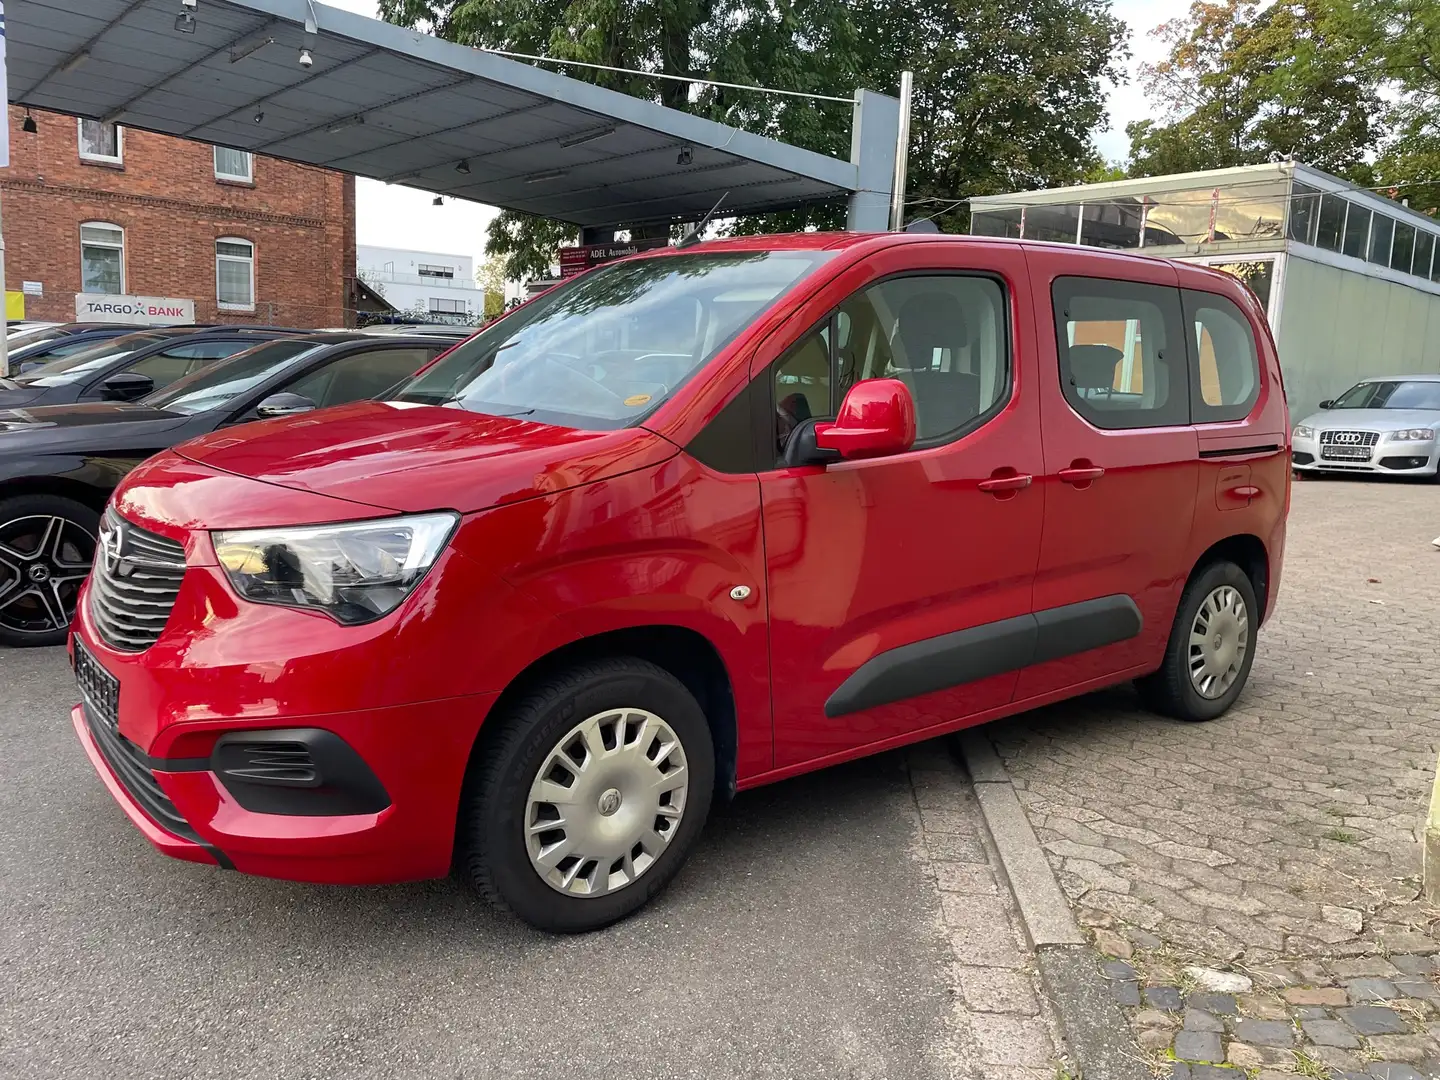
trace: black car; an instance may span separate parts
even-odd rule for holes
[[[79,589],[93,560],[100,514],[111,492],[130,469],[156,452],[224,426],[292,414],[382,395],[454,344],[447,339],[338,333],[289,336],[271,340],[192,374],[138,402],[79,403],[0,411],[0,643],[16,646],[63,643]]]
[[[103,342],[138,332],[134,325],[118,326],[102,326],[86,324],[70,324],[80,328],[66,334],[23,340],[8,350],[8,368],[12,374],[23,374],[51,361],[64,358]]]
[[[151,329],[112,338],[31,371],[0,380],[0,409],[90,401],[134,401],[165,387],[176,380],[266,340],[302,332],[293,330],[228,327],[174,327]]]

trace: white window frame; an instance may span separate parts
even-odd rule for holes
[[[250,184],[254,183],[254,155],[250,152],[238,150],[234,148],[215,145],[212,149],[212,158],[214,166],[214,175],[217,180],[238,183]],[[241,154],[245,161],[247,171],[243,174],[238,174],[222,171],[220,164],[219,154],[221,150]]]
[[[419,263],[417,267],[417,276],[438,281],[453,281],[457,275],[454,267],[446,265]]]
[[[223,311],[232,311],[251,312],[255,311],[256,275],[255,267],[256,255],[256,244],[245,238],[230,236],[217,237],[215,243],[216,289],[217,307]],[[220,296],[220,273],[219,268],[222,261],[237,262],[248,262],[249,270],[249,283],[250,301],[246,303],[236,303],[223,300]],[[247,246],[250,251],[249,259],[245,259],[239,256],[220,254],[219,244],[234,244]]]
[[[83,132],[86,121],[84,118],[77,118],[77,147],[79,159],[84,162],[100,163],[110,165],[123,165],[123,156],[124,128],[117,124],[112,124],[115,130],[116,140],[116,152],[114,156],[86,152]],[[87,121],[95,123],[104,123],[101,121]]]
[[[453,314],[464,315],[469,314],[469,306],[465,299],[436,298],[430,297],[428,311],[434,314]]]
[[[81,290],[85,291],[84,251],[87,246],[116,249],[120,250],[120,290],[115,295],[124,295],[126,291],[127,258],[126,253],[126,233],[124,228],[112,222],[93,220],[80,223]],[[101,242],[88,244],[84,238],[84,231],[86,227],[111,229],[119,232],[120,238],[118,245]]]

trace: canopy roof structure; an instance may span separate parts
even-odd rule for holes
[[[305,0],[24,0],[7,10],[10,99],[16,103],[273,156],[588,226],[697,220],[724,195],[723,213],[755,213],[841,197],[851,199],[851,228],[883,230],[894,168],[898,102],[867,90],[856,93],[852,162],[831,158],[522,63]]]

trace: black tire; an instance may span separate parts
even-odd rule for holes
[[[1245,687],[1254,658],[1260,611],[1252,583],[1243,570],[1233,562],[1219,561],[1204,567],[1186,586],[1179,605],[1162,664],[1158,671],[1137,681],[1137,686],[1147,707],[1161,714],[1185,721],[1198,722],[1213,720],[1228,711]],[[1214,590],[1223,586],[1233,587],[1243,600],[1248,623],[1248,644],[1234,681],[1224,694],[1215,698],[1206,698],[1194,686],[1189,669],[1190,634],[1201,606]]]
[[[65,643],[76,597],[93,555],[100,519],[99,514],[88,506],[65,497],[48,494],[27,494],[0,500],[0,606],[0,646],[49,646]],[[35,533],[44,519],[59,519],[64,522],[58,547],[52,543],[58,558],[47,558],[29,545],[42,539]],[[45,563],[44,580],[35,580],[37,563]]]
[[[680,681],[655,664],[630,656],[586,662],[551,676],[503,712],[488,718],[466,780],[457,826],[457,872],[493,904],[546,932],[575,933],[602,928],[638,910],[669,883],[685,860],[708,817],[714,786],[714,753],[710,731],[702,709]],[[644,709],[663,719],[679,738],[690,780],[683,813],[674,835],[654,862],[628,885],[592,898],[565,894],[545,882],[532,864],[525,842],[525,816],[531,784],[552,750],[569,731],[590,717],[622,707]]]

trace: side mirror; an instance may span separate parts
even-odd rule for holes
[[[315,410],[317,406],[313,400],[294,393],[280,392],[269,396],[262,400],[256,408],[256,416],[261,419],[277,418],[295,415]]]
[[[134,401],[147,396],[155,391],[154,381],[151,377],[135,372],[122,372],[111,376],[102,382],[100,390],[102,400],[113,401]]]
[[[1333,407],[1334,403],[1333,399],[1327,399],[1320,402],[1319,403],[1318,407],[1323,410],[1329,409]]]
[[[914,403],[908,387],[899,379],[868,379],[855,384],[847,394],[835,422],[815,424],[815,442],[818,449],[835,451],[846,459],[864,459],[904,452],[912,448],[916,435],[916,421]]]

